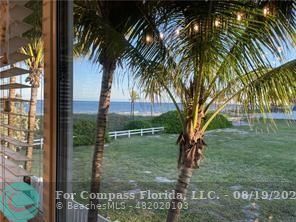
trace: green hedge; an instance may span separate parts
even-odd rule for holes
[[[177,111],[170,111],[165,113],[164,113],[159,116],[153,118],[152,121],[153,126],[162,126],[165,128],[165,132],[168,133],[179,133],[182,131],[182,127],[178,115]]]
[[[216,129],[227,128],[232,127],[232,123],[223,115],[222,114],[218,114],[214,119],[209,125],[207,128],[207,130],[212,130]],[[203,122],[205,122],[211,117],[213,113],[211,112],[209,113],[205,116],[205,118]]]
[[[74,119],[73,130],[73,134],[74,138],[73,140],[74,146],[87,145],[92,145],[95,143],[96,131],[96,122],[92,120],[86,119]]]
[[[74,135],[73,142],[74,146],[90,145],[94,145],[95,144],[96,134],[96,121],[91,119],[74,119],[73,130],[73,137]],[[106,132],[105,138],[105,142],[109,142],[110,138],[109,140],[108,132]]]
[[[125,126],[124,129],[127,130],[139,129],[146,128],[151,128],[152,126],[152,125],[151,121],[145,120],[131,120],[133,121],[129,121]]]
[[[129,116],[120,115],[116,114],[110,114],[108,117],[109,122],[107,132],[110,131],[147,128],[154,127],[165,126],[165,133],[179,134],[182,130],[181,124],[178,116],[177,111],[169,111],[151,119],[151,117],[138,117],[134,120],[131,120]],[[74,127],[73,131],[74,137],[74,146],[91,145],[95,145],[96,131],[96,115],[79,115],[74,116]],[[212,121],[207,130],[210,130],[220,128],[226,128],[232,126],[231,122],[228,121],[226,117],[220,114]],[[212,113],[206,114],[205,121],[213,114]],[[110,140],[106,132],[105,141],[107,142]]]
[[[169,112],[161,114],[160,116],[153,118],[152,122],[153,126],[164,126],[165,128],[166,133],[170,133],[177,134],[181,132],[182,131],[182,127],[179,119],[177,111],[169,111]],[[218,114],[210,124],[206,130],[210,130],[222,128],[227,128],[232,126],[231,122],[227,120],[227,118],[223,115],[222,114]],[[208,113],[205,118],[203,122],[204,122],[209,119],[212,114],[213,113]]]

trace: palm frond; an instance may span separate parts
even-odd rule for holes
[[[150,71],[141,75],[142,83],[144,87],[150,88],[150,92],[158,94],[168,89],[181,100],[186,117],[192,120],[194,127],[198,124],[197,119],[204,115],[210,104],[219,100],[230,102],[229,97],[241,91],[241,86],[248,86],[254,79],[259,78],[269,70],[274,70],[272,54],[284,61],[284,53],[280,52],[291,48],[291,44],[295,43],[295,1],[291,4],[275,4],[276,9],[275,13],[266,15],[263,9],[271,2],[261,1],[256,3],[251,1],[203,1],[193,2],[182,1],[182,3],[172,2],[172,8],[168,7],[163,11],[174,11],[175,15],[167,19],[162,27],[167,37],[164,43],[166,51],[166,59],[154,73]],[[273,102],[270,97],[265,96],[261,98],[261,104],[269,104]],[[277,93],[278,99],[285,94],[283,88],[269,93],[273,94]],[[232,91],[226,91],[230,87]],[[236,98],[242,98],[236,94]],[[280,69],[275,69],[277,73]]]
[[[243,104],[248,112],[259,111],[263,113],[270,112],[272,106],[278,106],[283,108],[287,111],[291,111],[291,103],[296,96],[296,60],[293,60],[282,65],[276,68],[268,70],[257,70],[259,75],[255,75],[255,72],[249,73],[247,79],[249,80],[245,82],[246,76],[243,78],[238,78],[237,80],[230,83],[227,88],[223,89],[223,103],[216,109],[214,113],[204,125],[202,130],[205,131],[211,122],[215,117],[230,101],[234,101]]]

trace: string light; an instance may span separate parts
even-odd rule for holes
[[[146,43],[152,43],[153,40],[151,35],[147,34],[145,39]]]
[[[197,32],[199,31],[199,26],[196,24],[194,24],[193,29],[196,33]]]
[[[215,27],[219,27],[220,26],[220,22],[217,18],[214,23]]]
[[[266,16],[270,15],[270,8],[266,6],[266,7],[263,8],[263,15]],[[242,12],[238,12],[236,16],[237,21],[242,21],[244,16]],[[146,35],[145,40],[148,43],[152,43],[153,41],[153,37],[150,35]],[[194,24],[191,30],[195,31],[193,32],[198,32],[199,30],[199,26],[198,24]],[[221,25],[221,21],[218,19],[217,18],[214,22],[214,26],[217,27],[219,27]],[[180,30],[179,28],[175,30],[175,35],[178,36],[180,35]],[[159,37],[162,41],[164,38],[164,34],[160,32],[159,35]],[[282,53],[282,48],[280,47],[278,47],[278,52]],[[294,41],[293,43],[295,44]],[[145,0],[144,1],[145,3]]]
[[[268,7],[264,7],[263,10],[263,15],[266,16],[270,14],[270,11]]]
[[[242,20],[242,13],[237,13],[237,20],[240,21]]]

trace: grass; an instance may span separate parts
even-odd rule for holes
[[[289,222],[296,221],[296,200],[237,200],[232,197],[234,191],[273,191],[295,190],[296,174],[296,133],[296,122],[292,123],[288,126],[285,121],[277,121],[277,129],[275,133],[259,123],[255,125],[251,129],[247,126],[234,127],[226,130],[217,130],[208,132],[206,136],[207,147],[204,160],[200,169],[195,170],[190,187],[189,195],[193,191],[214,191],[220,196],[219,200],[215,199],[195,200],[188,198],[189,208],[182,211],[181,221],[187,222],[198,221],[254,221],[258,219],[262,221],[282,221]],[[107,193],[113,192],[117,193],[131,191],[148,190],[159,192],[171,191],[174,187],[175,182],[159,182],[160,178],[175,181],[178,173],[176,166],[178,152],[175,144],[176,136],[165,134],[158,136],[152,136],[125,138],[113,141],[106,147],[102,188],[102,192]],[[84,190],[89,190],[90,173],[93,147],[74,147],[73,171],[74,191],[78,193]],[[101,214],[114,220],[130,222],[150,222],[165,221],[167,210],[140,209],[128,208],[121,210],[100,210]],[[88,203],[78,197],[76,199],[81,202]],[[135,204],[134,200],[130,200],[126,203]]]

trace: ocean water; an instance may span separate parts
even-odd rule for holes
[[[155,103],[153,104],[145,102],[135,102],[135,115],[156,115],[176,109],[173,103]],[[73,101],[73,114],[96,114],[98,110],[98,102],[94,101]],[[254,117],[263,117],[277,119],[292,119],[296,120],[296,106],[291,107],[291,114],[287,114],[280,112],[266,113],[265,115],[259,114],[253,114]],[[109,113],[130,114],[131,108],[131,102],[111,102],[110,109]],[[43,101],[37,101],[37,114],[42,116],[43,112]],[[236,106],[237,105],[231,104],[226,106],[225,110],[235,110]],[[28,104],[25,105],[25,110],[28,110]],[[212,109],[216,108],[213,105]]]
[[[255,114],[252,116],[257,117],[263,117],[269,119],[279,119],[292,120],[296,120],[296,111],[291,111],[293,112],[286,114],[288,113],[277,112],[279,113],[267,113],[263,115],[264,114]]]
[[[150,115],[156,115],[173,110],[175,110],[175,108],[174,104],[170,103],[156,103],[152,104],[147,102],[136,102],[134,107],[135,111],[135,114]],[[78,114],[96,114],[98,111],[98,102],[94,101],[73,101],[73,113]],[[129,102],[111,102],[109,112],[111,113],[130,114],[131,108],[131,103]],[[39,115],[42,113],[43,107],[43,102],[38,100],[37,105],[37,112]],[[25,105],[25,109],[28,110],[28,105]]]
[[[175,108],[174,104],[170,103],[163,103],[159,104],[157,103],[153,104],[144,102],[136,102],[134,106],[135,112],[135,114],[151,114],[151,112],[157,114],[157,113],[161,113],[173,110],[175,110]],[[98,109],[98,102],[90,101],[74,101],[73,104],[73,112],[76,113],[97,113]],[[131,110],[131,103],[129,102],[111,102],[109,112],[112,113],[116,113],[129,114]]]

